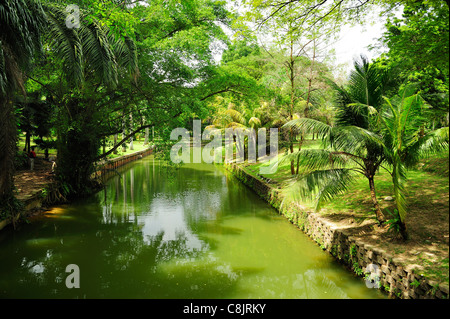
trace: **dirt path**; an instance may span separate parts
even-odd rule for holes
[[[14,183],[16,187],[17,191],[17,198],[21,200],[25,199],[44,188],[48,184],[50,183],[53,177],[51,172],[52,162],[46,160],[42,157],[38,156],[35,160],[34,170],[27,169],[17,170],[14,177]]]

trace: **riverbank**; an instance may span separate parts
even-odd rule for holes
[[[267,178],[254,173],[248,166],[235,164],[226,166],[235,176],[273,206],[292,223],[316,241],[318,245],[348,267],[356,275],[364,278],[370,274],[365,272],[367,266],[371,265],[377,271],[380,278],[379,283],[379,288],[387,292],[391,297],[406,299],[433,298],[449,299],[448,272],[448,241],[440,244],[436,240],[420,243],[413,241],[406,245],[399,241],[386,239],[387,229],[378,226],[373,220],[365,218],[358,221],[355,215],[328,211],[315,213],[309,208],[296,203],[281,206],[283,199],[280,185]],[[442,269],[438,268],[442,265]]]
[[[46,210],[47,195],[46,188],[53,183],[52,162],[44,159],[43,156],[38,154],[38,156],[35,160],[35,165],[33,170],[26,169],[18,170],[14,177],[16,192],[16,198],[23,203],[23,210],[15,217],[0,221],[0,231],[7,226],[11,224],[15,224],[32,216],[37,215]],[[97,163],[97,169],[92,178],[101,178],[104,180],[116,174],[115,170],[119,167],[152,154],[153,148],[149,148],[106,160]]]

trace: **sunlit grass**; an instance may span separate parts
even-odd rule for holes
[[[139,137],[133,141],[133,150],[131,150],[129,146],[130,144],[128,141],[126,144],[126,150],[124,153],[122,145],[117,150],[117,154],[112,153],[106,157],[111,159],[141,151],[148,149],[152,143],[144,145],[144,137]],[[25,134],[19,134],[17,142],[17,147],[21,152],[25,146]],[[43,156],[45,150],[40,148],[37,144],[34,143],[32,138],[31,146],[35,148],[36,153]],[[113,141],[112,137],[107,140],[107,147],[105,148],[106,152],[112,149]],[[55,149],[48,149],[49,156],[57,156],[57,150]],[[104,150],[100,147],[99,151],[101,154]]]
[[[444,152],[424,161],[429,169],[420,168],[408,171],[408,179],[406,183],[407,199],[410,206],[428,206],[437,201],[442,200],[443,196],[449,192],[448,170],[448,153]],[[368,181],[366,177],[362,175],[358,175],[350,185],[344,194],[337,195],[331,200],[322,205],[322,213],[328,213],[349,211],[355,214],[362,215],[369,215],[374,214],[373,204],[370,195],[370,190]],[[274,174],[259,174],[260,168],[268,165],[268,163],[262,163],[250,164],[245,167],[245,170],[255,176],[263,176],[272,180],[277,187],[281,188],[285,188],[287,184],[292,178],[289,161],[281,161],[286,153],[284,150],[279,153],[278,158],[280,163],[277,170]],[[375,185],[377,198],[382,208],[385,212],[389,210],[392,211],[395,209],[395,201],[391,176],[387,170],[381,168],[377,173],[375,180]],[[305,140],[302,149],[307,149],[320,148],[320,140]],[[304,200],[303,204],[307,207],[313,207],[310,201]],[[300,166],[299,174],[306,173]],[[391,196],[394,200],[384,200]],[[435,173],[430,175],[429,171]]]

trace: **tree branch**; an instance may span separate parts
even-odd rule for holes
[[[139,132],[145,129],[156,125],[161,123],[152,123],[145,125],[141,126],[126,136],[119,142],[110,150],[94,159],[94,162],[96,162],[106,157],[112,153],[130,138]],[[181,112],[180,112],[173,116],[173,118],[175,118],[181,115],[183,113]]]
[[[226,88],[222,90],[221,90],[211,93],[204,97],[199,100],[202,101],[203,101],[215,95],[223,93],[230,92],[237,94],[242,94],[242,93],[232,90],[231,86],[230,88]]]

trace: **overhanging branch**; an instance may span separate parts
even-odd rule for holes
[[[110,150],[94,159],[94,163],[106,157],[111,154],[124,143],[133,136],[139,132],[145,129],[156,125],[161,124],[161,122],[157,123],[152,123],[140,126],[140,127],[136,129],[132,132],[127,135]],[[180,116],[182,112],[180,112],[173,116],[173,118]]]

